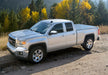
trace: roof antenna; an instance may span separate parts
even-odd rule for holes
[[[53,21],[50,22],[53,23]]]

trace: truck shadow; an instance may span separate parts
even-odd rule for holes
[[[82,50],[79,48],[72,48],[74,47],[66,49],[53,52],[49,53],[48,54],[45,60],[40,63],[36,64],[32,64],[26,61],[18,61],[17,59],[15,63],[14,61],[14,65],[16,65],[16,68],[17,66],[20,70],[22,68],[19,68],[19,66],[26,66],[27,68],[26,69],[26,73],[25,71],[26,75],[29,75],[43,71],[56,67],[60,67],[59,66],[67,64],[75,61],[81,58],[86,55],[91,54],[91,52],[86,51]],[[13,66],[13,63],[12,64]]]
[[[28,70],[27,75],[29,75],[33,74],[47,70],[52,68],[61,66],[75,61],[81,58],[86,55],[91,54],[91,52],[86,51],[82,50],[79,48],[69,48],[67,49],[61,50],[49,53],[48,54],[46,59],[44,59],[46,60],[38,64],[29,64],[29,69],[28,67],[27,72]]]

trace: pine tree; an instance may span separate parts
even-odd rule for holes
[[[0,20],[1,26],[3,26],[5,18],[8,14],[8,11],[6,10],[4,10],[0,12]]]
[[[80,13],[79,2],[79,0],[73,0],[69,3],[72,3],[70,5],[69,18],[68,19],[72,20],[76,23],[79,23],[81,21],[80,18],[81,20],[80,15],[81,17]]]
[[[13,31],[18,29],[18,20],[17,16],[14,11],[11,11],[9,14],[9,20],[10,22],[9,27],[9,31]]]
[[[45,7],[44,2],[43,0],[37,0],[35,4],[36,6],[36,11],[40,12],[38,13],[41,14],[41,10]]]
[[[58,3],[56,3],[52,5],[50,9],[50,13],[49,18],[50,18],[54,19],[56,14],[55,15],[55,10],[54,9],[57,4]]]
[[[36,11],[36,8],[34,0],[32,0],[30,5],[29,6],[30,10],[30,14],[32,14],[32,11]]]
[[[96,17],[97,15],[96,20],[96,24],[100,25],[103,24],[107,24],[108,22],[108,18],[107,20],[108,14],[108,12],[105,7],[103,0],[100,0],[98,6],[97,13]]]
[[[0,34],[2,31],[2,27],[0,23]]]

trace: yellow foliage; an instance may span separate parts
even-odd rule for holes
[[[64,19],[68,17],[69,7],[70,9],[69,2],[68,0],[63,0],[62,2],[58,3],[56,7],[55,8],[56,16],[54,17],[59,18],[63,18]]]
[[[79,4],[79,0],[75,0],[77,4],[78,2]]]
[[[33,11],[32,12],[32,17],[33,21],[37,22],[39,19],[39,12]]]
[[[4,31],[7,31],[9,26],[9,23],[8,14],[5,18],[4,23]]]
[[[22,22],[26,23],[31,17],[30,14],[30,8],[26,7],[26,8],[21,10],[20,14],[21,16]]]
[[[42,19],[44,19],[42,20],[47,19],[47,13],[46,8],[43,8],[41,11]]]
[[[81,9],[85,10],[86,9],[90,10],[91,9],[91,5],[89,4],[87,0],[83,0],[81,3]]]

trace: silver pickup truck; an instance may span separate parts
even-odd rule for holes
[[[70,20],[56,19],[49,19],[47,20],[43,20],[37,23],[32,27],[29,29],[21,30],[13,32],[9,34],[9,37],[7,45],[8,49],[14,56],[22,58],[27,59],[32,62],[37,63],[43,60],[48,52],[52,52],[53,51],[67,48],[71,47],[75,45],[81,45],[85,50],[89,51],[91,50],[93,46],[95,41],[98,40],[99,40],[99,28],[94,26],[85,25],[79,24],[75,24],[71,21]]]

